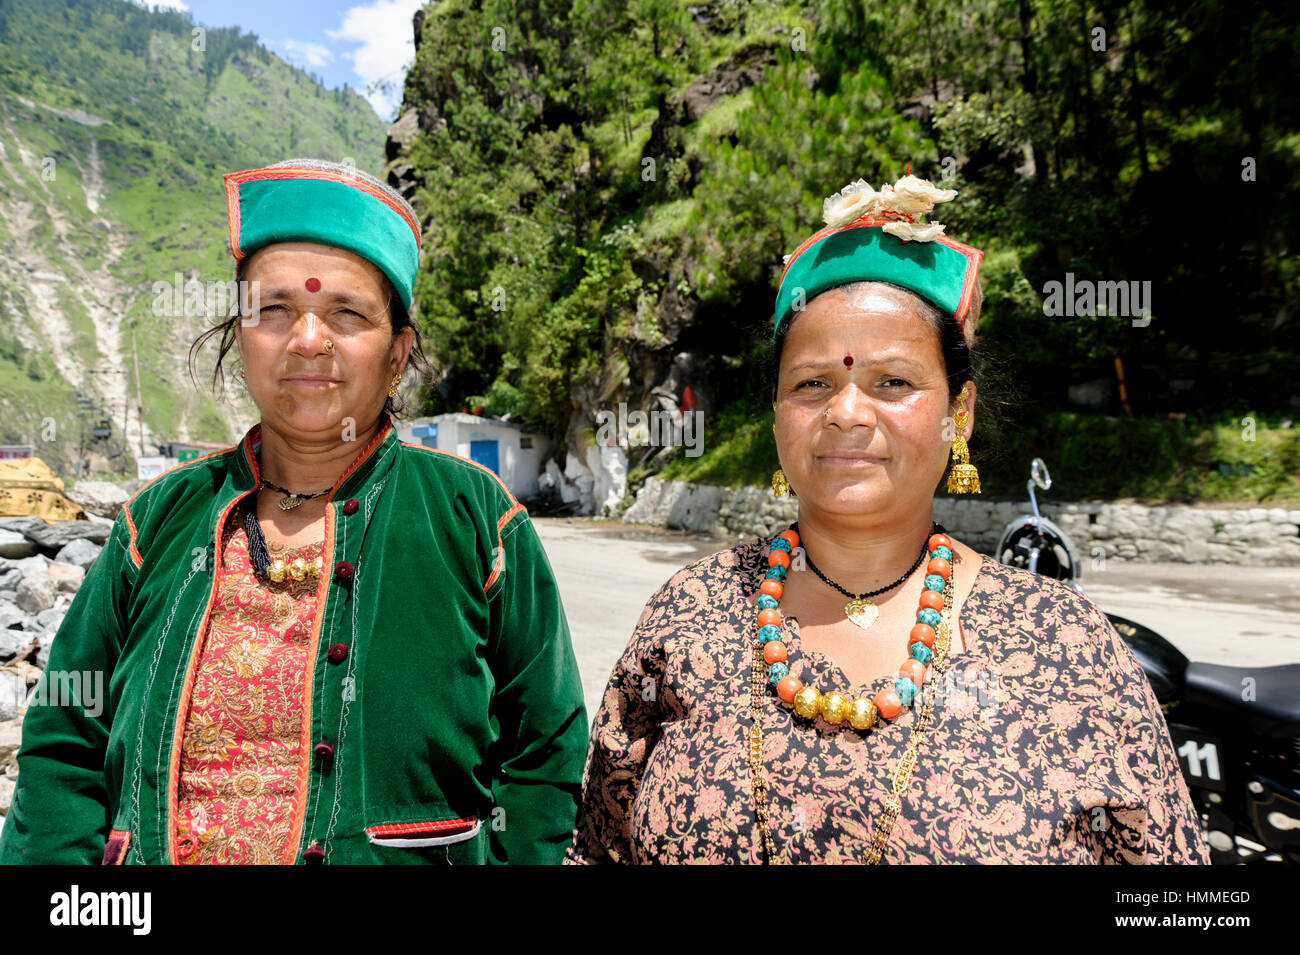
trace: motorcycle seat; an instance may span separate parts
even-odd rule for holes
[[[1228,710],[1246,719],[1253,733],[1264,738],[1284,738],[1300,736],[1300,663],[1267,667],[1239,667],[1193,662],[1186,668],[1183,700],[1188,704]],[[1246,680],[1254,680],[1253,699],[1242,699],[1247,686]]]

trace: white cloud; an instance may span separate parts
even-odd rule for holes
[[[362,93],[381,117],[392,118],[399,104],[404,78],[414,59],[414,48],[412,19],[416,10],[424,6],[424,0],[376,0],[371,4],[351,7],[344,12],[342,24],[338,30],[326,31],[331,38],[360,45],[345,55],[352,61],[354,70],[367,90],[374,84],[376,89]]]
[[[333,54],[328,48],[316,43],[289,39],[283,41],[278,45],[289,54],[289,58],[300,65],[304,64],[311,67],[322,67],[333,60]]]

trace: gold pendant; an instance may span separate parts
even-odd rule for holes
[[[847,618],[857,626],[865,630],[871,627],[875,622],[880,614],[878,608],[871,600],[863,598],[855,598],[845,605],[845,613]]]
[[[289,510],[299,505],[303,499],[292,494],[284,497],[277,503],[281,510]]]

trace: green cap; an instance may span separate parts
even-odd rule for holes
[[[225,174],[230,249],[237,263],[265,245],[296,241],[317,243],[350,251],[372,263],[388,277],[409,312],[411,306],[414,281],[418,265],[421,239],[418,217],[402,196],[381,181],[348,165],[312,159],[289,160],[266,167]]]

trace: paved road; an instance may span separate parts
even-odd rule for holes
[[[1105,610],[1140,622],[1162,634],[1193,660],[1240,665],[1270,665],[1300,662],[1300,571],[1295,568],[1244,568],[1220,565],[1140,564],[1108,561],[1104,568],[1085,568],[1084,584],[1090,597]],[[535,524],[556,574],[574,640],[589,716],[593,716],[612,668],[625,646],[648,598],[684,564],[730,546],[729,542],[697,534],[582,519],[535,518]]]

